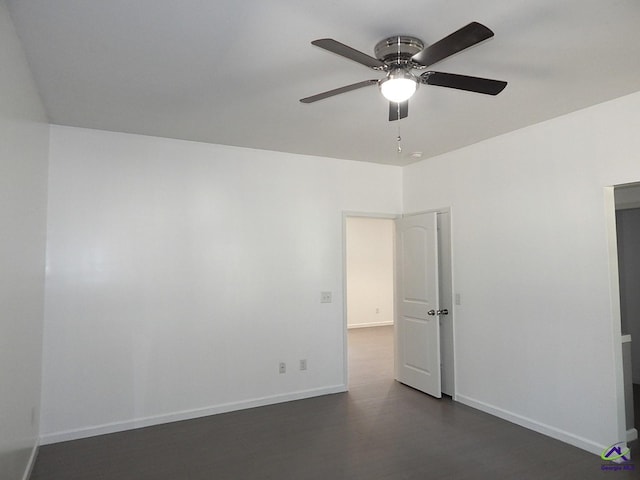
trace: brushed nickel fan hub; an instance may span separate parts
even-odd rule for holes
[[[424,42],[420,39],[416,37],[404,35],[396,35],[385,39],[377,43],[374,49],[375,57],[391,67],[411,64],[411,58],[425,48]]]

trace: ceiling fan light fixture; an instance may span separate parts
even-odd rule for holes
[[[391,102],[397,103],[401,103],[407,100],[415,93],[418,84],[416,78],[409,72],[400,68],[389,73],[388,76],[380,81],[380,89],[383,96]]]
[[[379,72],[385,72],[386,76],[381,79],[372,79],[359,82],[300,99],[301,103],[311,103],[368,86],[378,85],[383,96],[389,101],[389,121],[396,121],[408,117],[408,100],[415,92],[419,84],[444,87],[489,95],[497,95],[507,86],[507,82],[503,81],[444,72],[426,71],[419,75],[411,71],[425,69],[438,62],[491,38],[494,34],[489,28],[477,22],[472,22],[427,47],[419,38],[406,35],[395,35],[378,42],[374,49],[375,57],[369,55],[330,38],[318,39],[310,42],[314,45]]]

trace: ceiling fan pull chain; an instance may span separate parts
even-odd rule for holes
[[[398,127],[397,146],[397,153],[400,154],[401,154],[402,151],[401,142],[402,141],[400,131],[400,123],[399,121],[397,125]],[[399,109],[399,106],[398,107]]]

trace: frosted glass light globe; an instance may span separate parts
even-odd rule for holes
[[[415,92],[417,88],[417,83],[414,77],[409,73],[403,70],[399,70],[390,73],[387,78],[380,82],[380,90],[384,97],[390,101],[396,103],[401,103],[409,99]]]

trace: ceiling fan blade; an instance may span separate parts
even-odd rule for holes
[[[503,81],[489,79],[448,73],[428,71],[421,75],[421,81],[426,84],[451,88],[491,95],[497,95],[507,86],[507,82]]]
[[[300,98],[300,102],[305,103],[311,103],[340,94],[344,93],[378,83],[378,80],[367,80],[342,87],[301,99]]]
[[[385,66],[384,62],[337,41],[329,38],[313,40],[312,44],[364,65],[371,68],[383,69]]]
[[[399,120],[408,116],[408,100],[401,103],[397,103],[391,102],[389,104],[389,121]]]
[[[472,22],[446,37],[424,49],[412,57],[412,60],[424,66],[430,66],[441,60],[483,41],[495,35],[489,28],[477,22]]]

